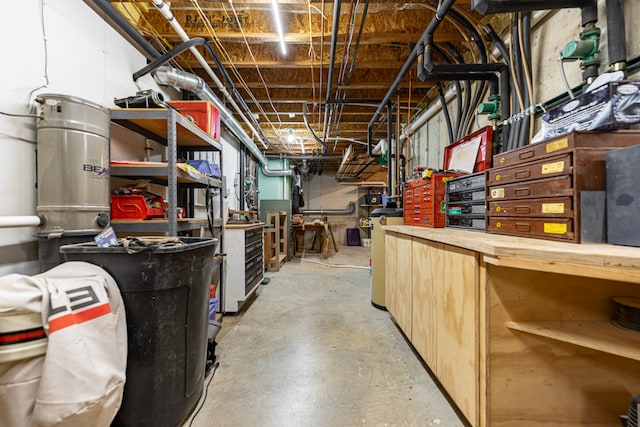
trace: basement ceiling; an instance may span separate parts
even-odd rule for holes
[[[282,19],[286,54],[282,51],[274,19],[271,0],[195,1],[166,2],[174,17],[190,38],[207,38],[234,85],[228,82],[211,56],[200,45],[199,50],[226,89],[242,98],[251,112],[243,119],[234,109],[230,108],[248,135],[252,134],[247,121],[256,123],[268,140],[268,144],[255,143],[269,155],[304,156],[315,173],[336,173],[339,181],[367,180],[383,170],[376,159],[367,155],[367,127],[375,112],[392,85],[437,8],[438,1],[397,2],[374,0],[357,0],[339,2],[337,33],[334,29],[334,9],[336,2],[312,0],[277,0]],[[128,2],[111,0],[111,4],[160,52],[166,52],[183,41],[152,3],[135,1]],[[393,111],[392,133],[397,134],[397,118],[403,123],[417,114],[439,96],[434,83],[417,80],[414,66],[402,80],[389,101],[400,108]],[[453,47],[465,57],[473,54],[471,35],[457,22],[446,18],[434,34],[434,44]],[[189,50],[174,58],[170,65],[202,77],[223,101],[223,95],[203,66]],[[470,0],[458,0],[452,9],[479,28],[482,17],[470,10]],[[386,107],[375,126],[374,144],[387,136]]]

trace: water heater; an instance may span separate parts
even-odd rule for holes
[[[64,235],[96,235],[109,223],[109,135],[110,119],[108,110],[97,104],[75,97],[56,94],[42,94],[36,99],[40,118],[37,119],[37,157],[38,196],[37,213],[45,218],[46,223],[39,234],[50,238]]]

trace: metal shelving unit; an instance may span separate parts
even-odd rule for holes
[[[201,152],[212,151],[220,153],[218,161],[220,169],[223,172],[222,144],[173,109],[135,109],[110,109],[110,117],[112,122],[164,145],[167,147],[167,163],[149,162],[119,163],[111,164],[110,175],[130,179],[147,179],[154,183],[167,186],[167,219],[133,220],[112,220],[112,226],[116,232],[163,232],[170,236],[176,236],[180,233],[201,228],[210,224],[207,218],[178,218],[178,191],[188,190],[196,188],[219,188],[219,212],[223,213],[223,203],[222,190],[224,186],[223,180],[202,176],[195,176],[179,169],[177,165],[178,152]],[[222,258],[220,254],[224,252],[224,230],[222,218],[214,218],[211,225],[219,231],[219,250],[214,259],[214,265],[222,264]],[[221,271],[219,279],[219,289],[223,288],[223,275]]]

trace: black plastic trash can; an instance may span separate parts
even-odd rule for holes
[[[113,422],[112,426],[180,426],[197,404],[203,390],[206,358],[210,278],[213,267],[217,239],[180,238],[181,244],[164,247],[150,247],[138,253],[130,254],[122,246],[101,248],[92,243],[84,243],[62,246],[60,252],[66,261],[84,261],[95,264],[105,269],[117,281],[125,306],[128,337],[128,351],[125,388],[122,405]]]

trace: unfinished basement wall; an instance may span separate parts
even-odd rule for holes
[[[304,215],[305,221],[309,222],[326,216],[329,222],[333,227],[335,239],[342,245],[346,244],[346,228],[358,228],[358,189],[356,185],[340,183],[335,178],[335,174],[327,173],[320,175],[312,175],[302,180],[302,187],[304,191],[304,195],[305,206],[301,209],[316,210],[345,210],[350,202],[354,202],[356,206],[353,214],[309,215]],[[307,242],[310,247],[311,241]]]
[[[581,13],[579,9],[562,9],[562,10],[534,13],[534,26],[532,32],[532,55],[534,90],[534,103],[542,103],[565,92],[557,59],[560,51],[567,42],[578,39],[581,29]],[[434,168],[442,168],[443,149],[448,143],[448,135],[444,115],[441,110],[419,128],[411,130],[412,157],[409,170],[418,165]],[[627,57],[632,58],[640,55],[640,26],[635,24],[640,18],[640,1],[626,0],[624,4],[627,46]],[[602,31],[600,43],[601,73],[605,72],[608,67],[607,37],[605,0],[598,0],[598,26]],[[566,76],[570,85],[574,87],[581,83],[581,71],[577,61],[565,63]],[[489,124],[486,117],[480,116],[474,122],[473,131]],[[450,114],[455,114],[455,99],[449,103]],[[628,76],[631,79],[640,79],[640,74]],[[536,122],[536,132],[540,126],[540,118]],[[439,105],[439,100],[433,102]]]

